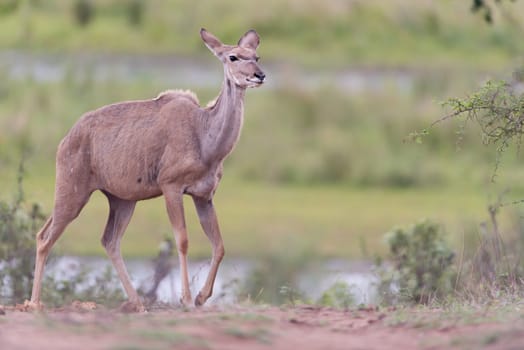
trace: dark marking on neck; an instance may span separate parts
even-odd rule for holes
[[[232,98],[232,85],[230,80],[228,79],[226,79],[226,85],[227,95],[228,99]]]

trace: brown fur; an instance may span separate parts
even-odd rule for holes
[[[223,245],[212,201],[213,196],[222,175],[222,163],[238,141],[243,119],[243,101],[246,88],[261,85],[265,77],[255,60],[258,35],[253,31],[248,31],[241,39],[238,46],[224,45],[209,32],[202,30],[201,35],[205,43],[224,65],[225,80],[221,92],[215,103],[207,107],[201,107],[195,95],[191,91],[168,90],[149,100],[133,101],[112,104],[84,114],[58,146],[56,161],[55,207],[51,217],[37,235],[37,252],[33,290],[31,302],[38,307],[40,300],[40,287],[44,264],[50,249],[69,223],[76,217],[95,190],[100,190],[107,196],[110,207],[109,218],[101,240],[117,271],[130,301],[139,311],[144,309],[131,283],[120,253],[120,240],[131,217],[137,201],[164,195],[168,214],[173,227],[180,261],[182,284],[182,302],[187,305],[191,300],[187,271],[187,257],[188,241],[184,218],[182,195],[192,195],[203,229],[213,245],[213,257],[208,279],[195,301],[196,306],[202,304],[210,297],[217,270],[224,253]],[[232,55],[243,58],[232,61]]]

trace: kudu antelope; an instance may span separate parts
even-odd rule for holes
[[[112,104],[84,114],[59,144],[56,159],[56,180],[54,208],[52,214],[37,235],[37,250],[33,286],[30,306],[40,308],[41,283],[45,262],[51,248],[69,223],[76,218],[95,190],[99,190],[106,195],[110,207],[109,217],[101,240],[128,296],[128,301],[138,312],[145,309],[131,282],[120,252],[120,241],[133,213],[137,201],[164,196],[169,219],[172,225],[179,257],[181,276],[181,302],[187,306],[192,301],[188,278],[187,263],[188,240],[184,216],[183,195],[190,195],[194,202],[202,228],[212,244],[212,260],[205,284],[195,299],[194,304],[200,306],[211,296],[217,271],[224,254],[224,248],[213,203],[213,197],[222,175],[223,162],[238,141],[243,119],[243,102],[246,88],[261,86],[266,76],[259,67],[256,50],[259,44],[259,36],[253,29],[245,33],[236,46],[226,45],[203,28],[199,33],[206,45],[223,64],[224,74],[223,86],[217,99],[207,107],[201,107],[195,95],[187,91],[167,91],[152,99]]]

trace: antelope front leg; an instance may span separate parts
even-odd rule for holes
[[[224,247],[217,220],[216,214],[212,200],[193,197],[202,228],[212,244],[212,250],[213,248],[211,266],[205,284],[195,299],[195,305],[198,306],[203,305],[208,298],[212,295],[213,287],[219,265],[224,255]]]
[[[167,210],[170,221],[172,225],[179,258],[182,291],[182,295],[180,301],[182,304],[187,306],[191,304],[192,300],[189,283],[187,264],[188,240],[184,215],[183,198],[183,192],[178,190],[177,188],[162,189],[165,197]]]

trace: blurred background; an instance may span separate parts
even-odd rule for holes
[[[523,67],[524,1],[506,2],[491,7],[491,12],[471,11],[477,1],[427,0],[269,0],[265,1],[105,0],[0,0],[0,195],[4,200],[15,196],[19,164],[24,160],[24,192],[27,203],[37,203],[47,216],[52,210],[54,185],[54,158],[57,144],[83,113],[113,102],[152,98],[168,88],[193,89],[203,105],[218,94],[222,79],[222,67],[200,40],[199,31],[203,26],[226,43],[234,45],[245,31],[255,28],[262,39],[258,50],[268,83],[247,92],[245,102],[245,122],[240,141],[225,165],[224,177],[215,200],[226,248],[226,261],[251,260],[264,255],[301,256],[299,265],[313,259],[368,261],[387,250],[382,237],[390,228],[429,218],[445,226],[451,244],[459,248],[464,239],[464,231],[488,218],[486,206],[505,190],[507,201],[524,198],[522,155],[511,148],[503,154],[497,171],[497,150],[483,145],[480,131],[473,125],[463,130],[456,120],[438,124],[421,143],[411,142],[409,136],[449,113],[440,103],[451,97],[465,97],[488,79],[516,80],[523,75],[513,73]],[[162,198],[139,203],[122,244],[123,257],[144,259],[155,256],[160,242],[171,233]],[[108,212],[106,198],[96,192],[77,220],[72,223],[54,249],[60,254],[79,256],[106,256],[99,242]],[[209,258],[212,250],[198,223],[190,200],[186,204],[190,236],[190,258],[196,260]],[[518,206],[513,206],[503,223],[514,226]]]

